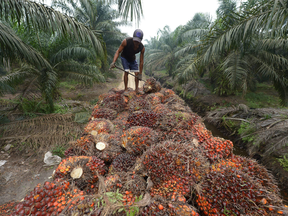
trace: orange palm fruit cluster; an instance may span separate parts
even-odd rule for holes
[[[159,115],[155,113],[151,110],[139,110],[141,111],[134,112],[130,114],[128,118],[125,126],[128,128],[135,126],[140,126],[153,128],[157,127],[157,124],[156,124],[159,118]]]
[[[176,216],[180,215],[187,216],[199,216],[199,214],[196,209],[186,203],[182,202],[172,202],[170,201],[164,202],[159,199],[155,199],[157,200],[153,200],[152,203],[147,206],[143,208],[143,210],[140,215],[142,216],[146,216],[155,215],[155,216],[159,215],[159,216],[163,215]]]
[[[92,118],[103,118],[111,120],[115,119],[117,116],[117,111],[113,110],[114,109],[104,108],[97,108],[99,107],[95,108],[95,106],[92,112],[91,116],[89,120],[92,120]]]
[[[193,145],[188,143],[184,144],[179,143],[170,141],[165,141],[160,144],[153,146],[147,151],[145,152],[144,157],[143,163],[147,170],[148,174],[151,178],[154,184],[158,185],[167,180],[173,180],[180,176],[185,178],[186,182],[193,186],[196,183],[200,181],[203,173],[208,169],[204,166],[208,161],[201,155],[201,151],[195,149]]]
[[[99,104],[101,108],[103,108],[102,107],[111,109],[116,111],[119,112],[123,111],[126,107],[127,103],[126,104],[124,96],[121,93],[121,92],[111,92],[107,95],[104,95],[103,99],[98,101],[97,104]]]
[[[128,104],[128,109],[130,113],[131,111],[131,113],[135,111],[141,110],[142,109],[149,110],[151,109],[151,105],[149,101],[145,99],[141,98],[137,98],[130,100]]]
[[[185,202],[186,200],[185,196],[190,195],[191,190],[190,189],[190,184],[189,186],[188,178],[184,178],[176,177],[175,180],[167,180],[160,183],[160,186],[156,185],[152,188],[151,189],[150,195],[153,197],[157,196],[161,196],[165,198],[166,199],[173,201],[178,201]]]
[[[109,168],[109,173],[112,174],[118,172],[126,172],[131,169],[134,164],[135,164],[136,158],[135,156],[127,153],[123,153],[119,155],[113,160],[113,161]]]
[[[125,131],[124,132],[121,137],[121,145],[126,149],[128,153],[136,155],[142,154],[146,149],[152,145],[156,145],[158,138],[158,134],[152,129],[148,127],[135,126],[130,128]]]
[[[243,172],[243,168],[242,164],[228,160],[224,160],[211,166],[210,170],[206,175],[203,182],[201,193],[197,194],[197,198],[196,202],[199,208],[204,215],[223,215],[228,213],[232,213],[236,215],[240,215],[244,213],[246,215],[272,215],[268,208],[269,204],[280,206],[281,202],[280,198],[272,195],[273,199],[265,199],[264,197],[271,195],[269,190],[256,182],[253,176],[248,175],[250,173]],[[250,204],[254,202],[254,206]],[[219,200],[224,200],[220,202]]]
[[[69,203],[68,211],[72,208],[79,203],[84,194],[83,192],[76,188],[72,189],[69,187],[70,183],[66,181],[60,180],[62,181],[49,182],[45,182],[43,186],[38,185],[25,197],[23,202],[18,203],[15,207],[15,211],[10,215],[13,216],[31,215],[38,216],[42,215],[49,216],[55,216],[62,212]]]
[[[221,159],[226,158],[232,155],[233,147],[233,143],[229,140],[225,140],[221,138],[217,137],[209,137],[211,138],[207,138],[205,142],[204,141],[203,146],[206,151],[205,155],[212,161],[215,161]]]
[[[145,82],[143,86],[143,91],[146,93],[150,93],[159,92],[161,89],[161,85],[158,81],[157,82],[155,78],[148,78]]]
[[[84,133],[91,133],[93,135],[97,135],[103,133],[110,133],[114,130],[114,126],[112,122],[108,120],[104,119],[94,119],[89,122],[84,129]]]

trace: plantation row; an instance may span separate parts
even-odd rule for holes
[[[190,109],[172,90],[161,88],[160,84],[151,78],[147,80],[143,87],[144,94],[137,94],[131,89],[127,91],[112,89],[107,93],[101,95],[83,132],[82,136],[65,152],[66,158],[62,160],[53,175],[53,181],[38,185],[25,197],[23,202],[6,204],[0,207],[0,215],[43,215],[47,216],[58,215],[138,215],[227,215],[273,215],[288,214],[288,207],[284,206],[275,181],[265,168],[252,159],[233,155],[233,143],[229,140],[215,137],[206,128],[201,118]]]

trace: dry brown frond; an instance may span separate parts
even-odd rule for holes
[[[39,148],[40,146],[44,148],[45,146],[57,144],[63,144],[67,143],[76,139],[82,132],[83,125],[73,122],[74,118],[73,114],[50,114],[44,116],[38,117],[31,119],[11,122],[0,126],[0,132],[3,136],[0,138],[0,142],[4,144],[6,140],[7,141],[13,140],[11,141],[18,143],[29,143],[31,148]]]

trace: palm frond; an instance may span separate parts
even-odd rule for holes
[[[239,52],[235,51],[231,51],[220,65],[221,71],[222,69],[225,76],[226,76],[232,89],[236,87],[237,85],[238,84],[243,83],[244,79],[245,81],[248,73],[248,72],[245,66],[247,65],[247,62],[243,61]]]
[[[198,58],[191,58],[190,61],[186,62],[187,63],[182,63],[180,68],[179,68],[174,72],[175,76],[175,79],[178,80],[179,83],[184,83],[197,77],[198,71],[197,65],[200,61],[200,59]]]
[[[91,85],[95,82],[104,82],[105,80],[104,76],[99,71],[98,67],[91,65],[85,64],[81,64],[75,61],[69,60],[71,61],[65,61],[57,65],[57,70],[62,74],[64,74],[83,83],[87,85]]]
[[[129,16],[130,18],[130,19],[132,22],[134,18],[136,22],[139,22],[141,18],[143,15],[142,1],[140,0],[118,0],[118,9],[122,17],[127,20]]]
[[[50,7],[44,5],[40,3],[33,2],[28,0],[17,0],[19,1],[11,0],[0,1],[0,18],[8,18],[16,19],[19,24],[21,19],[25,19],[27,23],[32,25],[36,29],[47,30],[52,33],[59,32],[64,35],[68,35],[72,38],[86,42],[92,45],[99,55],[103,55],[103,50],[101,41],[99,38],[100,34],[95,31],[91,31],[88,27],[83,24],[78,22],[73,18],[59,12]]]
[[[95,54],[89,49],[85,47],[77,46],[70,46],[72,47],[67,47],[63,49],[60,50],[52,56],[51,61],[52,62],[54,63],[59,62],[73,58],[82,57],[86,57],[96,58]]]
[[[188,38],[199,37],[199,38],[204,35],[208,33],[209,31],[209,29],[192,29],[190,30],[189,30],[182,34],[182,38]]]
[[[24,59],[28,62],[37,66],[40,67],[52,68],[48,61],[36,50],[30,46],[26,44],[14,33],[13,29],[12,29],[1,22],[0,23],[0,42],[1,50],[5,56],[7,56],[15,58],[20,57],[18,58]]]
[[[180,48],[179,50],[175,52],[175,57],[177,57],[177,58],[184,55],[184,54],[189,53],[196,53],[199,49],[200,51],[201,45],[194,43],[188,43],[186,44],[185,45],[185,46]]]

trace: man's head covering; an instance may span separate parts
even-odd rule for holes
[[[141,43],[141,42],[143,38],[143,33],[141,29],[136,29],[133,34],[133,41],[136,41]]]

